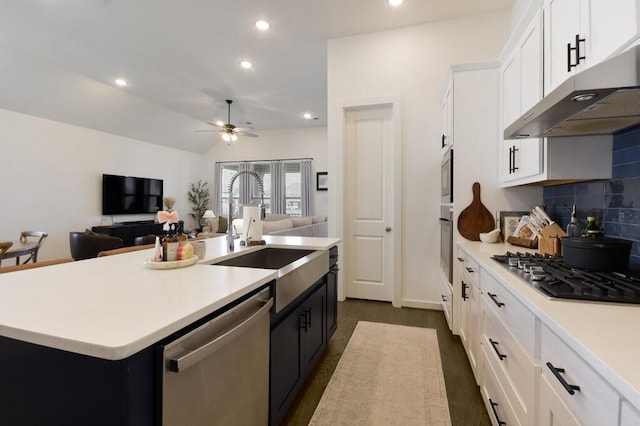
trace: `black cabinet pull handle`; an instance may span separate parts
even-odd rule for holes
[[[476,272],[473,270],[475,269],[473,269],[469,267],[464,268],[470,273]]]
[[[493,340],[490,337],[489,339],[490,343],[492,346],[499,359],[502,360],[507,358],[507,355],[502,354],[497,348],[498,342]]]
[[[446,140],[446,135],[443,134],[442,137],[441,147],[444,148],[446,145],[445,138]]]
[[[308,331],[308,325],[307,320],[306,311],[299,314],[299,327],[300,329],[304,329],[305,332]]]
[[[506,426],[506,422],[500,420],[498,415],[496,409],[498,406],[498,404],[494,402],[490,397],[489,400],[493,413],[498,425],[501,426]]]
[[[575,47],[572,47],[570,42],[567,45],[567,71],[571,72],[573,68],[577,67],[581,62],[583,60],[587,57],[580,53],[580,43],[583,43],[587,40],[584,38],[580,38],[580,34],[575,34]],[[575,56],[576,58],[575,63],[572,63],[571,58],[571,52],[575,50]]]
[[[307,327],[310,328],[312,327],[311,320],[311,308],[307,308],[305,312],[305,319]]]
[[[504,306],[504,303],[497,300],[496,294],[494,294],[487,292],[487,294],[498,307],[500,307]]]
[[[512,168],[514,173],[520,168],[516,166],[516,152],[520,150],[514,145],[513,148],[513,164]]]
[[[547,366],[569,394],[574,395],[576,391],[580,391],[580,387],[576,385],[570,384],[562,377],[560,373],[564,373],[566,369],[554,367],[550,362],[545,363]]]
[[[462,297],[463,301],[466,301],[468,298],[468,296],[466,292],[468,286],[463,280],[462,283]]]
[[[464,262],[465,259],[461,257],[457,257],[457,260],[460,262]]]

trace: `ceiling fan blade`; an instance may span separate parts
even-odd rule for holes
[[[253,130],[253,127],[247,126],[243,127],[236,127],[235,126],[234,131],[242,132],[240,131],[246,131]]]
[[[207,122],[207,124],[208,124],[215,127],[222,128],[224,128],[228,125],[226,124],[220,124],[212,122]]]
[[[241,136],[254,137],[259,137],[259,135],[242,131],[238,131],[240,132],[236,132],[237,134]]]
[[[194,131],[199,132],[215,132],[219,130],[214,129],[198,129]]]

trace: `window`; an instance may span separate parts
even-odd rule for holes
[[[312,198],[311,159],[302,160],[282,160],[247,162],[216,163],[217,196],[216,200],[215,213],[228,216],[228,207],[230,198],[234,205],[247,204],[260,204],[261,200],[258,182],[248,175],[242,175],[235,181],[232,194],[228,192],[229,184],[236,173],[243,170],[250,170],[257,173],[263,182],[264,190],[264,201],[266,213],[274,214],[285,213],[294,216],[313,215]],[[234,217],[238,214],[234,207]]]
[[[218,192],[220,195],[220,202],[217,214],[221,214],[228,217],[229,191],[229,185],[233,176],[239,171],[239,163],[223,163],[220,172],[220,183],[218,186]],[[232,198],[232,202],[239,203],[239,184],[234,184]]]
[[[285,186],[285,213],[294,216],[301,216],[301,182],[300,161],[294,162],[284,162],[283,166]]]
[[[251,170],[255,171],[260,177],[263,183],[264,191],[264,200],[265,210],[267,214],[271,213],[271,164],[268,162],[251,163]],[[250,178],[251,192],[251,204],[259,205],[261,201],[259,186],[255,179]]]

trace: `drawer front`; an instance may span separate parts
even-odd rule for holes
[[[459,249],[458,254],[458,260],[461,264],[462,270],[461,268],[462,274],[461,275],[465,281],[473,284],[477,287],[479,287],[479,276],[480,272],[479,264],[466,253],[463,249]]]
[[[501,378],[502,386],[516,414],[522,424],[533,424],[533,418],[535,395],[535,388],[534,384],[539,374],[538,368],[501,321],[486,306],[487,301],[483,299],[484,308],[487,313],[485,317],[485,334],[483,338],[483,344],[486,349],[487,355],[495,370]]]
[[[441,304],[450,330],[452,327],[452,317],[451,319],[453,296],[452,289],[443,274],[440,278],[441,296]]]
[[[506,325],[513,336],[524,349],[526,353],[532,355],[534,354],[535,335],[535,316],[504,287],[492,276],[482,268],[480,278],[483,291],[482,297],[486,301],[489,308]]]
[[[620,426],[635,426],[640,425],[640,413],[631,406],[627,401],[623,401],[621,407],[621,419]]]
[[[618,415],[619,397],[610,385],[581,358],[561,339],[544,325],[541,334],[541,365],[542,373],[565,404],[569,407],[573,414],[581,423],[602,426],[618,424]],[[571,389],[573,385],[577,389]]]
[[[569,408],[556,393],[552,386],[544,375],[540,375],[539,396],[539,411],[536,424],[540,426],[581,426],[581,423],[575,417]]]
[[[516,426],[521,424],[497,379],[497,375],[491,364],[484,345],[481,350],[483,360],[482,364],[485,370],[483,375],[484,379],[481,386],[481,391],[487,410],[489,416],[493,425],[499,425]]]

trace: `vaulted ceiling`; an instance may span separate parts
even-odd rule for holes
[[[231,122],[251,122],[256,134],[265,129],[326,125],[326,46],[329,39],[478,14],[510,9],[515,0],[407,0],[399,7],[392,7],[383,0],[1,0],[0,10],[0,108],[16,111],[97,130],[195,152],[204,152],[220,139],[216,133],[198,133],[196,129],[214,129],[206,123],[228,118],[225,99],[232,99]],[[268,31],[261,32],[253,26],[259,18],[272,24]],[[125,78],[129,84],[123,88],[114,86],[115,78]],[[241,60],[251,60],[253,68],[246,70],[238,66]],[[302,114],[307,112],[318,119],[305,121]]]

